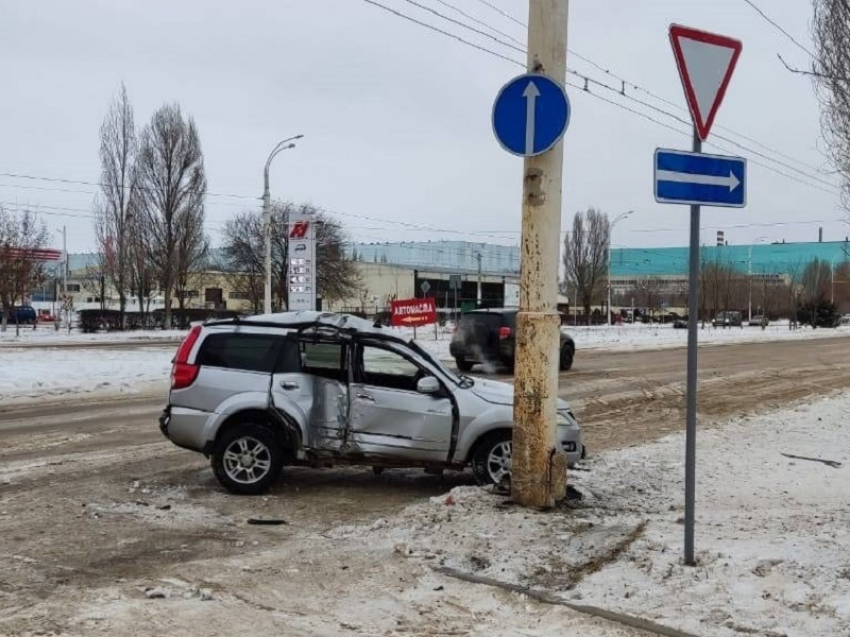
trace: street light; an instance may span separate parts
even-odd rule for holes
[[[754,245],[750,244],[749,248],[748,265],[748,322],[752,322],[752,252]],[[770,239],[768,237],[761,237],[756,240],[756,244]]]
[[[834,256],[831,262],[831,299],[830,303],[834,305],[834,293],[835,271],[835,261],[844,255],[839,254],[839,255]]]
[[[284,150],[295,148],[294,140],[300,139],[304,136],[300,134],[283,140],[276,145],[270,154],[265,164],[264,171],[263,216],[263,224],[265,263],[264,314],[271,314],[271,210],[269,180],[269,171],[271,163],[276,156]]]
[[[611,297],[612,288],[611,283],[611,254],[610,239],[613,234],[614,226],[620,221],[626,218],[632,214],[635,210],[631,210],[617,216],[610,224],[608,255],[608,266],[607,289],[607,303],[608,325],[612,326]]]

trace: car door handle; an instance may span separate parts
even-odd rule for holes
[[[279,385],[280,385],[281,388],[288,390],[298,389],[299,386],[298,383],[291,381],[280,381]]]
[[[366,394],[358,394],[355,396],[359,399],[365,400],[373,402],[375,401],[374,397],[370,395]]]

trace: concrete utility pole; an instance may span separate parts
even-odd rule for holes
[[[563,141],[559,141],[551,150],[524,160],[522,215],[520,310],[517,319],[516,372],[511,479],[512,498],[521,506],[549,508],[566,494],[566,458],[558,448],[556,437],[556,405],[558,389],[558,371],[560,318],[556,310],[563,164]],[[529,0],[527,67],[529,72],[544,74],[563,85],[566,79],[568,0]]]
[[[269,176],[270,165],[274,158],[281,152],[295,147],[294,140],[300,139],[304,136],[300,134],[293,137],[288,138],[278,143],[270,154],[264,168],[263,218],[264,251],[265,273],[264,296],[264,313],[268,314],[272,312],[271,299],[271,238],[272,234],[271,227],[271,210]]]

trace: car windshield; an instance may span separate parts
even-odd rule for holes
[[[436,359],[433,355],[414,341],[410,341],[407,345],[421,357],[438,369],[448,378],[457,385],[463,387],[470,387],[474,385],[474,381],[471,377],[456,374],[442,363]]]

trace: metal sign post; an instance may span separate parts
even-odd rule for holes
[[[698,326],[700,271],[700,216],[702,204],[729,207],[742,207],[746,205],[746,162],[742,158],[702,155],[702,141],[707,138],[724,96],[742,49],[742,42],[730,38],[672,24],[669,36],[694,125],[692,153],[659,149],[655,153],[654,193],[658,203],[690,204],[689,281],[685,469],[685,511],[684,564],[695,565],[694,537],[695,521],[697,405],[698,367]]]

